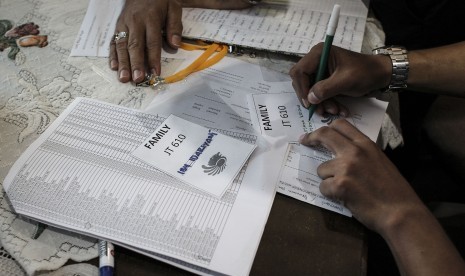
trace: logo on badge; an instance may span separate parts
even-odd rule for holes
[[[202,169],[203,168],[205,173],[212,176],[216,175],[220,173],[225,169],[226,165],[227,158],[219,153],[218,151],[218,153],[214,155],[209,159],[208,164],[209,165],[202,165]]]

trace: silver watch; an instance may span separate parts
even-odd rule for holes
[[[380,55],[387,55],[391,58],[392,64],[392,73],[391,80],[389,86],[385,88],[383,92],[396,92],[403,89],[407,88],[407,82],[409,70],[409,63],[407,53],[408,53],[405,47],[399,46],[384,46],[373,50],[373,54]]]

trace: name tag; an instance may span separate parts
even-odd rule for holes
[[[218,132],[190,122],[173,115],[170,115],[131,155],[198,189],[217,197],[221,197],[230,185],[252,153],[256,146],[231,137]]]

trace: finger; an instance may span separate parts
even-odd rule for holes
[[[326,100],[331,98],[340,94],[342,90],[339,88],[338,81],[341,78],[337,76],[336,72],[329,77],[316,83],[309,89],[310,91],[308,97],[309,103],[319,103]]]
[[[228,1],[208,0],[183,0],[183,6],[186,7],[204,8],[211,9],[243,9],[258,4],[261,0],[255,1],[244,0],[236,1]]]
[[[167,21],[166,30],[168,39],[167,39],[170,46],[176,49],[179,48],[181,41],[181,37],[183,28],[182,23],[182,8],[178,1],[170,1],[169,4]]]
[[[140,31],[136,26],[142,26],[144,23],[140,23],[136,24],[132,24],[133,28],[129,30],[128,44],[127,44],[129,56],[131,72],[132,72],[132,78],[133,82],[138,83],[144,80],[145,76],[145,63],[144,59],[145,45],[145,33]]]
[[[117,71],[118,69],[118,59],[116,49],[116,44],[114,40],[113,38],[110,44],[109,61],[109,65],[112,70]]]
[[[302,102],[307,103],[309,90],[313,83],[315,73],[317,70],[319,61],[319,57],[321,54],[322,44],[320,43],[311,49],[310,52],[301,59],[300,59],[298,63],[292,67],[289,73],[292,79],[293,86],[295,90],[297,95]],[[314,104],[318,104],[320,101],[311,101],[310,103]]]
[[[345,117],[349,116],[349,111],[347,107],[340,103],[336,100],[332,99],[328,99],[319,104],[316,111],[319,115],[323,115],[324,113],[328,113],[334,115]]]
[[[301,144],[309,146],[316,146],[320,145],[324,147],[336,155],[336,156],[344,151],[350,145],[351,141],[341,133],[337,130],[330,126],[324,126],[310,133],[302,135],[299,140]]]
[[[162,39],[162,22],[155,21],[147,25],[146,34],[146,44],[148,68],[152,74],[159,76],[161,72],[161,65],[160,61],[161,57]]]
[[[324,101],[319,105],[322,105],[325,112],[329,113],[333,115],[338,115],[339,111],[339,107],[337,103],[334,101],[330,99],[325,101]]]
[[[337,166],[338,159],[332,159],[325,162],[324,162],[317,167],[317,173],[320,178],[324,180],[325,179],[335,176],[337,172],[336,173],[335,169]]]
[[[371,141],[367,136],[360,131],[353,125],[346,120],[344,119],[337,119],[330,124],[330,127],[335,130],[339,133],[344,136],[348,139],[352,141],[363,140],[369,140]]]
[[[337,183],[337,179],[334,177],[323,179],[319,187],[321,193],[325,196],[329,198],[339,200],[343,200],[344,198],[345,190],[344,186]]]
[[[302,83],[299,83],[297,81],[293,81],[292,84],[293,87],[301,104],[302,105],[306,108],[309,108],[310,105],[305,94],[303,91],[304,88],[301,88],[301,86],[304,87],[308,87],[308,85],[303,83],[306,81],[302,81]],[[307,81],[309,82],[308,78]]]
[[[116,41],[115,40],[115,45],[118,61],[118,77],[120,81],[124,83],[130,81],[131,79],[130,69],[129,56],[127,48],[127,42],[128,38],[126,36],[125,38],[121,38]],[[119,28],[117,33],[120,32],[124,32],[128,33],[128,31],[126,27],[124,28]]]

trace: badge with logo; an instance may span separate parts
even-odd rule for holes
[[[220,198],[237,175],[255,148],[255,146],[213,130],[204,127],[175,116],[171,114],[131,155],[198,189]]]

